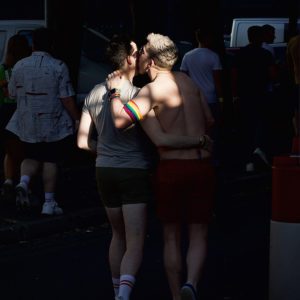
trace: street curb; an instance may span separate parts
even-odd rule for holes
[[[59,216],[52,216],[36,219],[38,220],[23,221],[7,218],[3,218],[4,226],[0,226],[0,243],[12,243],[36,238],[82,227],[100,225],[107,221],[105,211],[103,207],[92,207],[94,208],[83,209]]]

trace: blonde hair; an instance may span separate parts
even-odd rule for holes
[[[169,70],[172,69],[178,58],[178,50],[175,43],[167,36],[155,33],[150,33],[147,37],[147,42],[146,49],[149,56],[149,58],[153,59],[155,63],[158,67],[169,69]]]

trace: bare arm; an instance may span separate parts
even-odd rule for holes
[[[213,71],[213,75],[216,91],[216,93],[221,110],[223,111],[224,105],[223,85],[222,74],[223,74],[222,70],[215,70]]]
[[[75,127],[76,131],[78,128],[80,117],[80,112],[78,108],[74,98],[72,97],[68,97],[64,98],[61,98],[61,100],[65,108],[68,112],[72,119],[73,119],[75,123]]]
[[[218,98],[222,98],[223,97],[222,84],[222,70],[214,70],[213,72],[213,76],[216,90],[217,96]]]
[[[122,86],[124,78],[118,70],[108,75],[107,85],[111,92],[112,93],[110,98],[111,104],[111,111],[114,122],[116,128],[125,128],[134,123],[144,118],[152,108],[149,85],[144,86],[139,92],[138,96],[136,97],[130,102],[125,105],[122,102],[120,98],[120,89]]]
[[[134,122],[142,120],[141,124],[145,131],[156,146],[160,147],[181,148],[197,148],[199,147],[210,151],[212,147],[212,140],[207,135],[195,136],[178,136],[165,133],[162,129],[159,122],[156,117],[152,107],[153,105],[151,95],[150,85],[148,84],[139,91],[137,96],[133,99],[134,103],[134,109],[138,110],[132,113],[140,114],[140,119],[134,119],[123,104],[118,96],[116,97],[112,94],[111,101],[111,111],[116,128],[122,128],[127,127]],[[122,85],[122,77],[120,72],[116,71],[109,75],[107,84],[110,89],[116,89]],[[211,116],[209,108],[207,105],[207,117]],[[120,92],[114,92],[117,94]]]
[[[94,153],[96,153],[96,141],[92,140],[91,137],[93,127],[93,123],[90,114],[88,113],[83,112],[80,120],[79,127],[77,135],[77,146],[81,149],[90,151]]]
[[[213,145],[213,141],[207,135],[193,136],[182,136],[170,134],[164,132],[158,120],[155,115],[155,113],[152,109],[148,114],[140,123],[142,127],[146,133],[152,141],[157,147],[165,147],[178,149],[189,148],[201,148],[211,152]]]
[[[208,130],[214,125],[215,121],[213,117],[211,112],[210,107],[209,107],[204,95],[203,94],[199,89],[201,101],[201,106],[202,104],[205,119],[206,129]]]

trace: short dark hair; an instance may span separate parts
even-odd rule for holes
[[[204,42],[211,42],[213,38],[213,33],[211,29],[205,28],[197,28],[195,31],[196,40],[201,43]]]
[[[52,31],[48,28],[42,27],[35,29],[32,34],[32,40],[34,48],[34,50],[49,52],[52,50],[54,36]]]
[[[115,69],[119,69],[122,67],[127,56],[131,55],[132,50],[132,46],[131,45],[132,39],[126,34],[115,34],[108,43],[106,50],[106,56],[108,60],[111,64],[114,70]]]
[[[249,42],[252,43],[257,43],[262,42],[262,28],[261,26],[253,25],[255,26],[250,26],[247,31],[248,37]]]

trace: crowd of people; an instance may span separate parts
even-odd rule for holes
[[[143,257],[143,250],[147,225],[147,211],[150,204],[154,204],[156,214],[162,226],[164,266],[173,300],[196,300],[206,256],[208,227],[212,220],[216,187],[216,170],[220,165],[220,132],[224,99],[222,76],[223,67],[219,56],[212,48],[212,33],[201,29],[196,30],[197,47],[184,55],[179,71],[172,71],[178,59],[178,50],[175,43],[168,36],[150,32],[146,37],[146,43],[139,48],[132,38],[124,34],[114,35],[108,43],[106,51],[107,58],[115,72],[107,75],[107,80],[96,85],[86,97],[80,110],[77,104],[67,65],[51,55],[53,42],[52,32],[46,28],[39,28],[32,33],[32,53],[26,39],[17,34],[11,38],[8,45],[5,64],[0,67],[1,101],[1,139],[4,145],[4,179],[1,191],[1,201],[14,202],[18,210],[26,212],[30,207],[30,192],[33,178],[41,174],[43,182],[44,196],[41,214],[50,216],[64,213],[56,198],[59,163],[65,159],[73,149],[73,139],[76,135],[78,148],[91,152],[95,158],[95,173],[99,195],[111,226],[112,234],[109,250],[109,261],[115,300],[129,300]],[[233,61],[231,77],[232,100],[238,107],[240,131],[243,137],[242,146],[245,170],[252,173],[257,167],[258,160],[269,170],[275,153],[272,147],[272,123],[274,119],[273,109],[281,97],[291,97],[291,101],[280,99],[281,112],[289,111],[287,122],[294,123],[287,145],[291,144],[293,136],[298,134],[299,66],[299,36],[292,39],[287,48],[288,84],[280,85],[280,66],[276,65],[275,53],[270,45],[275,37],[275,29],[269,25],[253,26],[248,29],[249,44],[239,50]],[[148,76],[149,82],[141,87],[133,85],[134,78],[141,73]],[[187,228],[188,248],[184,258],[181,246],[183,228]]]

